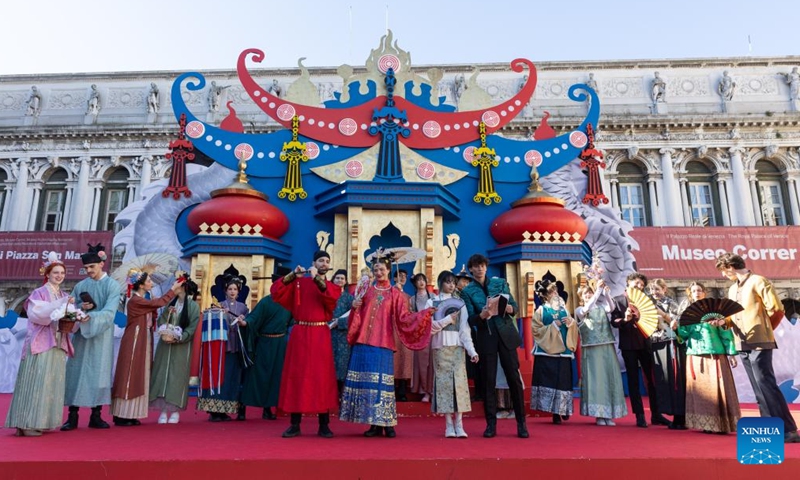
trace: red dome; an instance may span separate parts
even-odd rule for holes
[[[266,195],[244,184],[235,184],[231,186],[211,192],[212,199],[204,202],[191,211],[187,219],[188,225],[193,234],[243,235],[259,235],[277,240],[289,230],[289,220],[281,210],[269,203]]]
[[[581,217],[565,208],[562,200],[548,196],[539,196],[532,198],[524,198],[512,204],[512,208],[496,218],[490,227],[490,233],[498,244],[503,244],[527,241],[546,243],[580,243],[585,237],[589,229]]]

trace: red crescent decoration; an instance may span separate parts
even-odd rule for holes
[[[494,112],[499,119],[497,125],[487,125],[486,130],[487,134],[495,132],[507,124],[521,112],[526,103],[530,101],[537,83],[537,72],[535,66],[530,60],[519,58],[511,62],[511,69],[516,72],[522,72],[527,65],[530,77],[517,94],[502,104],[479,110],[460,112],[437,112],[426,109],[414,104],[403,98],[395,97],[396,108],[406,111],[412,133],[411,137],[399,139],[403,144],[410,148],[427,149],[432,149],[464,144],[479,138],[478,125],[486,112]],[[436,121],[442,129],[442,134],[435,138],[429,138],[422,133],[422,126],[429,121]],[[418,128],[413,127],[418,124]]]
[[[264,52],[258,49],[247,49],[240,54],[237,65],[238,75],[245,89],[254,102],[268,115],[286,128],[291,128],[291,117],[283,119],[278,116],[278,108],[282,105],[291,105],[294,109],[297,116],[301,118],[300,125],[300,130],[303,135],[325,143],[349,147],[370,147],[380,141],[380,136],[373,136],[368,133],[368,128],[372,120],[373,109],[379,109],[386,104],[386,96],[378,97],[364,104],[354,107],[343,109],[330,109],[298,104],[282,99],[271,94],[253,79],[246,67],[247,56],[252,54],[252,62],[261,63],[265,57]],[[350,136],[342,134],[339,128],[339,123],[345,118],[351,118],[357,123],[358,129]],[[365,124],[367,128],[361,128]],[[311,119],[314,123],[310,124]]]
[[[277,110],[284,105],[292,106],[295,114],[301,118],[300,124],[302,135],[330,144],[351,147],[370,147],[380,141],[380,136],[371,136],[363,126],[371,124],[373,111],[386,105],[386,96],[380,96],[364,104],[344,109],[331,109],[297,104],[272,95],[252,78],[246,66],[247,57],[252,54],[252,62],[261,63],[265,57],[264,52],[258,49],[246,49],[239,55],[237,70],[240,81],[254,102],[268,115],[286,128],[291,128],[291,117],[281,118]],[[511,62],[511,70],[520,73],[527,67],[529,78],[517,94],[502,104],[480,110],[461,112],[435,112],[416,105],[401,97],[395,97],[395,104],[398,109],[406,111],[412,135],[408,138],[400,138],[401,142],[410,148],[429,149],[441,148],[470,142],[479,138],[478,126],[486,112],[492,112],[491,116],[497,119],[494,125],[487,121],[487,133],[495,132],[507,124],[520,113],[525,104],[531,99],[537,83],[537,70],[530,60],[519,58]],[[445,134],[432,139],[423,134],[422,127],[428,121],[437,121]],[[339,123],[346,118],[353,119],[359,127],[353,135],[344,135],[339,128]]]

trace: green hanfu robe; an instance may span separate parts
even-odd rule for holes
[[[187,297],[184,302],[183,308],[188,310],[189,325],[183,329],[180,340],[175,343],[167,343],[159,341],[155,354],[152,370],[149,397],[151,407],[162,410],[166,408],[170,411],[185,410],[188,400],[189,386],[193,339],[200,317],[200,309],[196,302]],[[166,324],[169,317],[169,307],[164,309],[158,320],[158,326]],[[171,321],[175,325],[179,325],[182,311],[176,311]]]
[[[240,330],[246,334],[245,342],[248,354],[255,364],[246,370],[242,393],[242,401],[244,405],[264,408],[277,406],[281,379],[288,340],[287,329],[292,319],[291,313],[273,300],[271,295],[261,299],[252,312],[246,317],[247,327]]]
[[[87,313],[91,319],[80,324],[78,331],[73,335],[74,357],[68,360],[66,368],[66,384],[64,404],[69,406],[92,407],[111,404],[111,394],[114,354],[114,319],[119,306],[121,293],[119,284],[105,273],[99,281],[87,278],[77,283],[71,295],[78,300],[83,292],[89,293],[95,302],[95,308]]]

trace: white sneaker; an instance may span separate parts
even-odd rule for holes
[[[167,413],[166,411],[162,411],[158,419],[158,424],[166,424],[167,422]]]
[[[453,416],[452,414],[445,414],[446,425],[445,438],[456,438],[456,433],[454,427]]]
[[[611,419],[606,419],[606,426],[616,426],[616,423]]]
[[[454,428],[456,437],[461,438],[467,438],[468,436],[466,432],[464,431],[463,427],[462,414],[458,412],[455,417],[454,424]]]
[[[179,412],[173,412],[170,416],[168,421],[167,423],[171,424],[175,424],[179,423],[180,417],[180,416]]]
[[[596,420],[596,424],[599,426],[606,426],[607,424],[607,420],[604,418],[598,417]]]

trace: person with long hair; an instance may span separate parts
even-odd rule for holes
[[[737,366],[735,342],[733,332],[726,327],[725,319],[682,325],[673,321],[672,326],[686,346],[686,427],[709,433],[726,433],[735,431],[738,420],[741,416],[740,407],[731,368]],[[681,306],[681,312],[691,304],[706,297],[706,290],[703,284],[694,281],[687,289],[688,298]]]
[[[685,430],[685,397],[686,385],[685,370],[686,354],[685,345],[677,340],[675,333],[670,326],[672,322],[678,318],[678,303],[668,295],[666,280],[659,278],[650,282],[648,286],[650,295],[658,309],[659,319],[659,327],[650,337],[650,342],[653,358],[653,373],[656,389],[658,408],[661,414],[673,415],[673,419],[667,427],[674,430]]]
[[[407,296],[400,289],[392,287],[389,277],[392,262],[386,257],[378,257],[373,262],[374,284],[370,285],[363,297],[354,299],[349,320],[348,341],[352,347],[348,374],[343,391],[339,413],[340,420],[371,425],[364,435],[368,437],[385,436],[391,438],[397,436],[394,428],[397,423],[396,401],[394,389],[394,372],[393,353],[396,349],[395,334],[411,350],[421,349],[430,342],[432,308],[416,313],[410,313]]]
[[[174,298],[177,291],[182,288],[181,281],[175,281],[170,290],[157,299],[149,299],[145,297],[153,289],[153,283],[149,273],[136,269],[132,269],[125,275],[128,288],[126,308],[127,321],[120,345],[112,390],[111,412],[116,426],[134,426],[142,424],[139,419],[146,418],[148,413],[150,380],[154,324],[154,316],[158,309],[166,305]]]
[[[202,332],[209,337],[203,339],[203,356],[201,360],[204,364],[201,382],[201,390],[197,404],[198,409],[209,413],[209,422],[222,422],[232,420],[229,414],[237,414],[236,420],[243,422],[246,418],[244,405],[240,402],[244,371],[249,364],[242,333],[240,329],[246,327],[245,317],[249,312],[249,307],[238,300],[243,284],[243,276],[227,276],[222,280],[225,287],[225,299],[220,303],[221,319],[209,319],[211,323],[217,321],[216,325],[225,335],[215,336],[217,332],[209,331]],[[210,311],[203,315],[212,315]]]
[[[604,281],[599,278],[595,289],[588,284],[579,288],[577,293],[582,304],[575,311],[581,342],[581,394],[580,411],[581,415],[596,417],[596,424],[602,426],[616,426],[613,419],[624,417],[628,414],[621,377],[621,373],[614,346],[615,342],[609,316],[614,307],[614,302]]]
[[[25,303],[29,325],[23,346],[22,356],[11,403],[5,424],[5,428],[16,428],[16,436],[41,436],[43,431],[55,429],[61,425],[63,414],[63,400],[65,388],[65,373],[67,357],[73,355],[73,347],[68,334],[80,323],[68,324],[69,328],[59,328],[59,320],[67,315],[68,311],[76,312],[72,299],[61,287],[66,275],[65,265],[52,251],[43,265],[44,284],[32,292]],[[87,316],[76,313],[76,321],[88,321]]]
[[[421,402],[430,402],[433,389],[433,381],[434,375],[431,349],[430,345],[422,349],[413,352],[413,369],[411,381],[411,392],[423,395],[422,396]],[[424,273],[417,273],[411,277],[411,282],[415,289],[415,293],[411,300],[411,311],[418,312],[428,307],[428,301],[432,296],[428,289],[428,280]]]
[[[180,327],[180,337],[161,338],[156,349],[152,370],[149,399],[151,408],[161,412],[158,420],[159,424],[177,424],[180,419],[180,412],[187,409],[193,340],[200,316],[200,309],[194,299],[198,291],[198,286],[186,275],[182,287],[158,318],[158,327],[165,325],[174,325]]]
[[[432,296],[427,302],[426,308],[436,308],[440,318],[432,323],[430,348],[433,353],[434,376],[432,409],[434,413],[444,414],[446,423],[445,437],[467,438],[467,433],[463,429],[462,413],[471,411],[471,405],[465,360],[465,350],[472,363],[477,363],[479,358],[472,341],[466,307],[463,301],[453,296],[456,288],[456,277],[452,272],[445,270],[438,275],[437,282],[440,294]]]
[[[557,284],[547,279],[537,281],[536,292],[542,302],[535,312],[532,319],[532,327],[535,344],[533,353],[535,357],[532,379],[531,394],[531,409],[551,413],[553,424],[560,424],[571,416],[573,411],[572,388],[572,362],[577,345],[578,334],[576,321],[569,315],[557,289]]]
[[[329,324],[331,330],[332,344],[335,365],[338,390],[340,394],[343,388],[347,373],[350,355],[350,346],[347,342],[348,320],[354,297],[347,289],[347,271],[343,269],[339,269],[334,274],[332,283],[342,289],[342,293],[337,302],[336,307],[333,313],[333,318]]]

